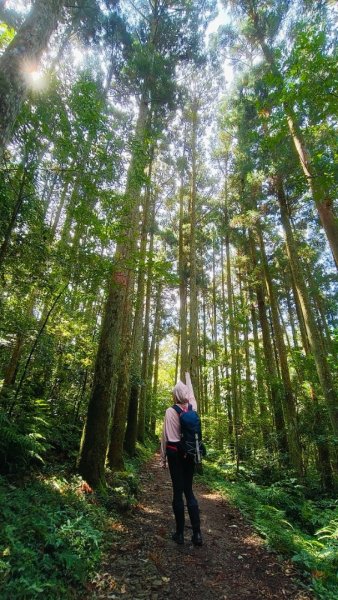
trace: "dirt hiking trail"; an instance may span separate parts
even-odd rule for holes
[[[91,585],[87,598],[107,599],[122,598],[126,600],[234,600],[248,599],[252,600],[275,599],[312,600],[313,596],[301,587],[294,578],[296,574],[291,564],[279,562],[274,554],[265,549],[262,540],[243,519],[238,511],[218,494],[207,490],[204,486],[195,483],[194,489],[201,511],[201,527],[204,543],[202,547],[194,547],[190,541],[192,533],[189,520],[186,518],[185,545],[180,547],[171,540],[171,534],[174,530],[174,521],[171,508],[171,481],[168,469],[160,469],[158,454],[142,469],[139,503],[134,511],[121,520],[118,539],[111,548],[111,554]]]

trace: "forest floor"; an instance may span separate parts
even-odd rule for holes
[[[218,493],[212,492],[199,483],[195,483],[194,490],[199,502],[201,514],[201,526],[204,543],[202,547],[194,547],[190,541],[192,532],[186,521],[185,546],[179,546],[171,540],[171,532],[175,529],[171,507],[171,484],[169,471],[159,467],[159,456],[155,455],[143,468],[140,475],[141,483],[138,503],[131,513],[125,515],[116,526],[118,534],[100,571],[89,586],[87,599],[108,599],[121,598],[128,600],[234,600],[248,599],[252,600],[275,599],[312,600],[313,596],[296,581],[297,573],[290,563],[280,561],[277,556],[266,548],[263,541],[245,521],[240,512]]]

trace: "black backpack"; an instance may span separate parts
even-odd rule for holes
[[[176,404],[172,407],[176,411],[180,418],[181,432],[181,447],[184,452],[185,453],[193,458],[196,464],[200,464],[205,452],[202,442],[201,421],[197,412],[193,410],[191,404],[188,405],[188,411],[184,411]]]

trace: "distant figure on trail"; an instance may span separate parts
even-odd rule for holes
[[[183,494],[185,495],[188,511],[193,531],[192,540],[193,544],[197,546],[202,546],[202,538],[200,528],[200,517],[198,504],[192,489],[195,462],[193,457],[182,448],[181,435],[180,412],[197,411],[197,403],[194,395],[189,372],[186,375],[186,385],[180,380],[173,389],[173,394],[174,406],[170,407],[166,410],[162,433],[161,446],[161,466],[165,469],[167,460],[172,481],[173,493],[173,500],[172,505],[176,523],[176,532],[172,535],[172,539],[178,544],[184,544],[184,530],[185,516]]]

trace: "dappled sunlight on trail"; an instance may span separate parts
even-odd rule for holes
[[[195,487],[201,510],[201,525],[204,543],[202,547],[194,547],[190,540],[192,532],[190,524],[186,519],[184,546],[177,546],[171,539],[174,523],[171,507],[171,485],[169,472],[159,467],[159,457],[155,456],[141,474],[142,489],[139,502],[133,512],[122,519],[125,529],[113,545],[107,564],[103,565],[103,572],[93,584],[89,598],[123,598],[127,600],[233,600],[248,599],[252,600],[277,599],[309,600],[313,597],[293,580],[295,573],[289,564],[280,564],[274,554],[267,551],[261,538],[252,531],[238,511],[216,492],[211,492],[197,483]]]

